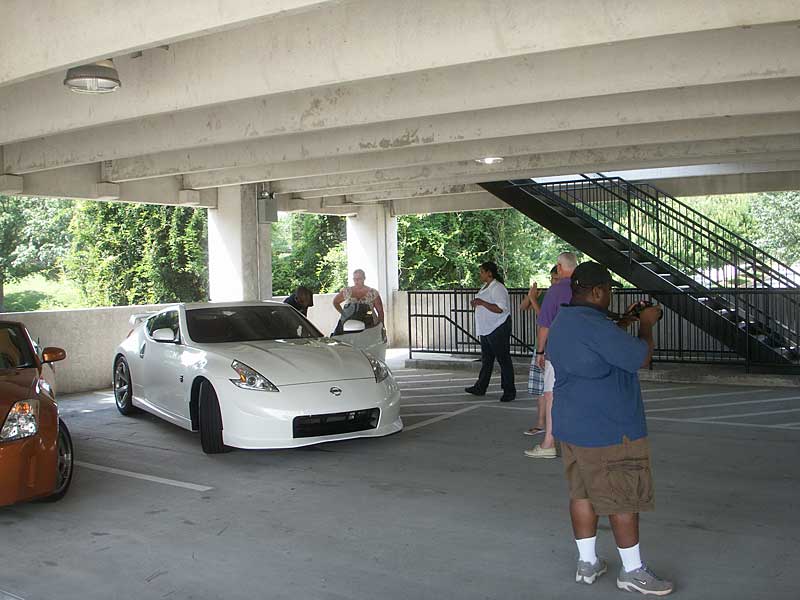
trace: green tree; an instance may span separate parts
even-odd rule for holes
[[[398,219],[398,247],[401,289],[444,289],[458,287],[475,287],[479,285],[477,269],[480,263],[491,260],[497,263],[504,275],[508,287],[527,287],[533,277],[544,284],[559,252],[572,249],[569,245],[516,210],[488,210],[470,212],[404,216]]]
[[[18,280],[33,273],[42,273],[51,277],[59,270],[61,260],[68,248],[67,224],[70,218],[72,202],[38,198],[28,198],[0,196],[0,312],[4,311],[4,287],[6,283]]]
[[[290,293],[299,285],[304,285],[319,293],[327,293],[340,290],[347,283],[346,236],[346,218],[335,216],[289,213],[280,215],[279,221],[273,225],[273,290],[276,295],[285,295]]]
[[[752,215],[756,224],[757,240],[764,248],[772,253],[778,258],[792,265],[800,261],[800,190],[787,192],[758,194],[752,201]]]
[[[205,210],[179,207],[87,201],[77,203],[69,229],[72,236],[71,252],[65,261],[69,276],[77,283],[89,304],[99,306],[205,300],[208,296],[207,236],[207,216]]]

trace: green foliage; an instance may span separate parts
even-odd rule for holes
[[[49,279],[41,274],[34,274],[15,282],[7,285],[5,289],[5,311],[10,312],[26,312],[30,311],[72,308],[80,308],[85,305],[81,297],[80,290],[71,282],[61,277],[57,279]]]
[[[207,236],[207,216],[205,210],[176,207],[96,202],[79,202],[75,209],[69,229],[72,239],[71,251],[65,262],[70,279],[76,281],[89,305],[118,305],[205,300],[208,296]]]
[[[478,264],[490,260],[497,263],[509,287],[527,287],[533,278],[543,284],[549,281],[548,274],[559,252],[573,249],[554,235],[520,213],[512,210],[490,210],[470,212],[403,216],[398,219],[400,289],[444,289],[458,287],[475,287],[479,285]]]
[[[68,247],[66,231],[72,205],[71,201],[66,201],[36,198],[24,198],[0,196],[0,312],[4,311],[4,284],[24,278],[31,273],[44,273],[52,277],[58,273],[60,262]]]
[[[753,198],[751,209],[756,226],[756,242],[779,258],[791,265],[800,261],[800,191],[760,194]]]
[[[346,222],[344,217],[289,213],[280,215],[279,223],[273,224],[272,234],[273,246],[273,290],[275,295],[288,295],[299,285],[304,285],[317,293],[328,293],[337,291],[347,284],[346,233]]]

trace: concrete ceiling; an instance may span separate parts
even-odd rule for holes
[[[216,187],[266,181],[282,209],[348,213],[365,203],[392,202],[395,213],[492,207],[498,204],[474,185],[489,180],[599,171],[687,167],[644,174],[679,195],[800,188],[800,0],[685,0],[574,0],[569,2],[456,0],[226,1],[129,2],[108,0],[100,12],[89,2],[60,3],[7,0],[0,46],[0,192],[216,206]],[[117,93],[95,97],[72,94],[61,85],[66,67],[113,56],[123,83]],[[504,163],[488,166],[473,161],[482,156],[503,156]]]

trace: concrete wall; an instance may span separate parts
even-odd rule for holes
[[[162,305],[151,305],[68,310],[58,310],[0,314],[1,319],[20,321],[26,325],[34,340],[38,340],[42,346],[55,346],[64,348],[68,355],[64,361],[55,364],[57,393],[69,393],[110,387],[112,378],[112,363],[116,346],[122,341],[130,330],[128,319],[133,314],[158,310]]]

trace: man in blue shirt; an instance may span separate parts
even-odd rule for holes
[[[637,372],[651,361],[653,346],[652,329],[661,316],[661,309],[653,305],[639,312],[639,336],[635,339],[621,328],[637,319],[628,313],[618,324],[608,316],[612,285],[616,285],[606,268],[591,261],[578,266],[571,277],[572,301],[558,312],[549,331],[547,352],[555,371],[554,401],[552,412],[554,436],[561,441],[563,459],[570,492],[570,511],[579,557],[575,581],[590,584],[607,570],[606,562],[596,556],[595,547],[598,515],[608,515],[623,565],[617,578],[619,589],[664,596],[672,592],[673,584],[657,576],[641,562],[639,547],[639,512],[654,510],[654,495],[643,401]]]

